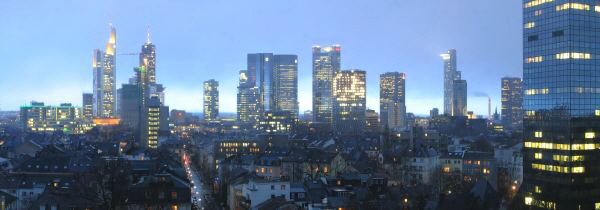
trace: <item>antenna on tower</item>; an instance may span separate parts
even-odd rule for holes
[[[150,27],[150,26],[149,24],[147,27],[147,43],[151,43]]]

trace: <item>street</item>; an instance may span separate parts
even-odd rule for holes
[[[201,178],[198,172],[193,166],[191,163],[191,161],[187,152],[185,152],[183,156],[185,170],[192,186],[191,189],[192,203],[200,209],[205,209],[204,206],[205,208],[204,202],[205,202],[203,189],[201,181]]]

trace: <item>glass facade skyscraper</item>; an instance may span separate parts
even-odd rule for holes
[[[241,124],[247,127],[257,126],[258,121],[260,116],[259,109],[259,95],[258,88],[254,84],[254,80],[250,76],[248,70],[241,70],[239,73],[239,82],[237,100],[237,121]]]
[[[402,128],[406,126],[406,115],[405,92],[405,81],[406,77],[404,73],[394,72],[389,72],[380,75],[380,118],[381,124],[384,128],[397,129]]]
[[[519,130],[522,128],[523,114],[523,96],[522,79],[518,77],[503,77],[501,80],[501,101],[502,105],[501,110],[501,116],[502,123],[505,129],[514,130]]]
[[[345,70],[343,71],[337,71],[333,79],[333,95],[334,100],[333,107],[333,128],[335,133],[342,136],[349,135],[361,135],[365,131],[366,121],[366,71],[358,70]]]
[[[333,94],[333,78],[336,72],[340,71],[341,55],[341,45],[333,45],[328,47],[313,46],[312,51],[313,57],[312,65],[313,73],[313,77],[312,79],[313,83],[312,87],[313,91],[313,122],[332,124]]]
[[[94,50],[93,63],[93,69],[94,79],[93,83],[94,105],[94,116],[102,118],[111,118],[116,117],[116,50],[116,29],[111,25],[111,29],[109,39],[106,46],[106,51],[103,52],[98,49]]]
[[[280,112],[289,112],[291,116],[295,118],[298,114],[299,110],[298,105],[298,60],[297,55],[274,55],[274,59],[273,88],[273,97],[274,107],[273,111]]]
[[[219,84],[217,80],[211,79],[212,80],[205,81],[204,84],[204,91],[203,110],[204,120],[211,121],[211,120],[215,120],[218,118],[219,112]]]
[[[139,65],[144,66],[147,72],[148,76],[148,83],[152,85],[156,84],[156,49],[155,45],[151,43],[150,39],[148,38],[147,42],[143,45],[141,50],[140,57]]]
[[[273,53],[256,53],[254,54],[247,54],[247,62],[249,81],[250,83],[254,83],[255,87],[257,87],[259,92],[260,113],[271,110],[274,103],[273,98],[273,90],[272,86],[273,76]]]
[[[523,20],[524,67],[523,78],[524,96],[523,107],[525,115],[523,124],[524,130],[524,159],[523,164],[524,180],[522,190],[524,204],[528,207],[550,209],[600,209],[600,143],[597,135],[600,130],[600,64],[597,58],[600,54],[600,2],[593,0],[524,0]]]
[[[465,80],[460,81],[461,79],[461,72],[457,70],[456,63],[456,49],[451,49],[446,52],[440,55],[444,61],[444,114],[451,116],[463,116],[467,115],[466,106],[466,94],[464,94],[464,99],[459,96],[455,96],[454,88],[460,88],[464,84],[459,84],[456,86],[453,84],[457,81],[460,83]],[[465,110],[461,110],[464,101],[464,106]],[[456,101],[457,98],[460,101]]]

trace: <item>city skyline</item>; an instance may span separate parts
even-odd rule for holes
[[[407,76],[407,112],[426,114],[432,108],[442,108],[442,78],[443,64],[437,56],[452,47],[460,52],[458,65],[469,85],[469,90],[488,93],[493,99],[493,107],[500,107],[500,92],[497,87],[502,76],[521,76],[519,46],[503,46],[498,43],[513,42],[507,38],[518,40],[520,32],[519,24],[504,23],[498,19],[509,18],[513,21],[520,21],[519,17],[510,17],[505,13],[497,13],[498,18],[481,17],[491,23],[498,23],[501,27],[483,31],[477,36],[509,30],[514,32],[502,32],[507,37],[500,37],[497,43],[487,42],[486,47],[480,47],[485,40],[453,41],[452,36],[471,36],[468,31],[481,29],[473,23],[474,13],[455,15],[448,20],[427,20],[406,25],[406,29],[415,29],[415,35],[396,38],[390,35],[405,33],[402,29],[388,29],[383,25],[393,23],[402,26],[404,15],[392,14],[385,6],[400,7],[398,3],[385,2],[368,7],[385,13],[380,15],[358,15],[354,17],[346,16],[334,18],[341,32],[330,32],[308,28],[309,19],[301,21],[297,30],[300,35],[290,33],[287,37],[278,38],[255,30],[243,36],[234,32],[248,26],[232,25],[240,27],[233,30],[192,18],[196,28],[184,30],[182,26],[167,26],[168,21],[183,20],[182,15],[172,15],[163,21],[147,16],[126,20],[125,9],[130,8],[127,4],[115,3],[111,6],[101,6],[100,10],[79,20],[64,20],[65,16],[52,14],[47,18],[64,24],[59,28],[41,27],[48,33],[49,39],[57,38],[55,33],[63,29],[60,38],[51,44],[45,43],[40,46],[53,48],[52,54],[42,48],[39,52],[33,52],[32,45],[39,44],[36,38],[32,41],[17,48],[8,43],[8,48],[21,49],[2,56],[7,58],[6,69],[12,69],[7,77],[26,77],[18,85],[9,80],[0,85],[3,89],[12,86],[23,87],[18,91],[1,96],[0,110],[15,110],[33,100],[45,102],[49,104],[70,103],[80,105],[82,92],[92,92],[90,63],[91,49],[100,48],[106,41],[108,22],[112,22],[119,32],[117,63],[117,87],[126,82],[137,62],[136,56],[118,54],[137,52],[140,45],[146,41],[147,26],[151,26],[152,40],[156,46],[158,82],[166,86],[166,104],[172,108],[198,112],[202,109],[202,81],[213,78],[222,83],[221,112],[235,112],[237,79],[237,71],[244,69],[246,54],[258,52],[273,52],[298,55],[299,94],[300,112],[311,109],[312,105],[311,76],[311,47],[315,44],[340,44],[343,49],[341,69],[357,68],[367,70],[367,107],[379,111],[378,84],[377,74],[392,71],[405,72]],[[39,29],[27,28],[46,23],[47,19],[28,26],[15,26],[21,21],[32,21],[24,18],[2,24],[4,28],[12,29],[0,35],[7,42],[20,38],[20,30],[32,32]],[[485,116],[487,107],[487,98],[477,98],[475,91],[469,91],[469,110]],[[355,23],[371,31],[361,32],[358,36],[344,37],[342,33],[357,32],[349,26],[357,18],[365,19]],[[304,13],[309,3],[295,3],[295,7],[286,8],[292,13]],[[473,3],[472,10],[478,13],[497,5],[482,3]],[[40,63],[51,66],[53,73],[50,77],[40,75]],[[506,3],[505,7],[514,12],[513,16],[520,16],[520,6]],[[423,3],[439,9],[443,6],[455,7],[446,3]],[[204,23],[217,31],[211,33],[198,29]],[[192,32],[192,36],[182,35],[167,39],[174,32]],[[340,12],[351,12],[357,10],[340,4]],[[387,32],[384,39],[376,40],[379,36],[371,32]],[[336,6],[331,2],[316,10],[320,11]],[[86,23],[76,31],[66,26]],[[422,40],[412,37],[420,33],[428,35]],[[393,59],[379,59],[376,54],[385,54]],[[220,8],[224,6],[217,3],[204,3],[210,6]],[[281,12],[269,11],[263,16],[273,16]],[[78,45],[74,47],[55,48],[53,44],[59,44],[65,46]],[[185,10],[177,5],[168,5],[170,9]],[[449,11],[439,11],[434,17],[440,17]],[[422,25],[440,26],[440,29],[431,29]],[[499,52],[490,52],[485,49],[496,47]],[[300,19],[284,16],[283,21]],[[67,78],[70,84],[57,85]],[[34,9],[53,8],[49,4]],[[120,15],[108,18],[110,11]],[[251,44],[248,38],[260,40]],[[251,19],[260,18],[264,15],[254,15]],[[218,34],[225,34],[224,38],[217,38]],[[21,6],[15,3],[7,8]],[[418,14],[406,14],[406,17],[413,16]],[[189,50],[202,52],[189,53]],[[217,43],[208,44],[209,40]],[[194,49],[202,46],[202,50]]]

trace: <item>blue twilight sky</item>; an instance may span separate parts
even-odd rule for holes
[[[493,107],[499,106],[501,76],[522,76],[521,0],[227,0],[123,0],[105,1],[77,0],[20,0],[16,1],[4,1],[0,7],[0,89],[0,110],[15,110],[32,100],[43,101],[49,104],[68,102],[81,105],[81,92],[90,92],[92,88],[92,52],[94,48],[104,48],[109,34],[108,22],[112,21],[117,30],[117,53],[137,53],[146,39],[146,27],[151,25],[152,41],[157,47],[157,80],[166,86],[166,103],[172,108],[201,112],[202,81],[214,78],[220,82],[221,111],[235,112],[238,71],[246,68],[246,53],[269,52],[284,54],[297,54],[299,58],[299,98],[301,111],[311,109],[311,45],[342,44],[342,69],[362,69],[367,71],[368,107],[378,110],[379,74],[390,71],[398,71],[407,73],[407,108],[410,113],[427,114],[432,107],[442,107],[442,61],[439,54],[452,47],[458,50],[458,67],[468,82],[469,94],[468,109],[480,114],[487,114],[487,98],[477,97],[479,91],[493,97]],[[138,58],[131,55],[119,55],[117,59],[117,79],[119,86],[131,77]]]

